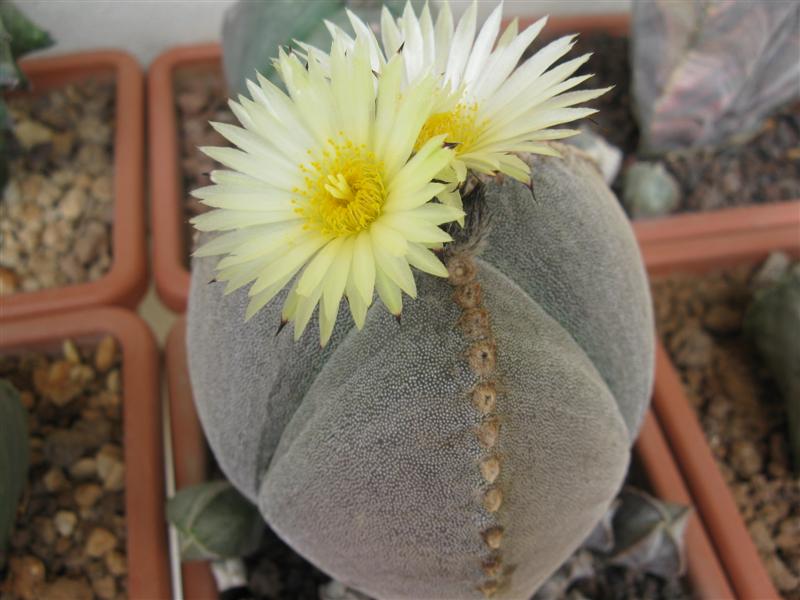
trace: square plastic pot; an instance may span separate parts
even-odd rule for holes
[[[195,408],[188,371],[185,345],[186,323],[183,317],[178,320],[168,336],[166,347],[167,377],[176,489],[206,481],[209,452]],[[690,496],[659,426],[652,414],[648,412],[634,450],[635,457],[643,468],[651,492],[661,499],[686,505],[692,505]],[[687,575],[695,597],[701,600],[716,600],[734,598],[728,579],[699,518],[695,513],[690,518],[686,531]],[[186,598],[208,600],[217,599],[216,586],[208,562],[190,562],[181,564],[183,592]]]
[[[5,354],[34,350],[60,352],[63,340],[69,338],[78,344],[96,342],[108,334],[116,339],[122,355],[123,439],[125,470],[125,512],[127,536],[126,549],[128,568],[128,597],[136,599],[158,600],[171,598],[171,594],[164,511],[164,481],[158,359],[158,349],[150,330],[135,314],[121,308],[95,308],[81,311],[17,320],[3,324],[0,340],[0,353]]]
[[[144,149],[144,80],[141,68],[136,60],[125,52],[111,50],[69,54],[53,57],[28,59],[21,61],[21,67],[33,85],[33,94],[90,78],[109,80],[115,83],[114,150],[113,164],[114,216],[112,230],[112,263],[107,273],[99,279],[89,282],[45,289],[33,292],[22,292],[0,297],[0,321],[101,305],[116,305],[134,308],[144,294],[147,284],[147,257],[146,253],[143,155]]]
[[[653,407],[683,474],[699,512],[713,541],[718,554],[729,575],[736,594],[740,599],[759,600],[779,597],[761,560],[732,494],[718,467],[695,412],[688,400],[679,376],[663,346],[659,341],[656,359],[656,376]],[[703,238],[665,241],[648,249],[646,253],[650,274],[664,275],[681,272],[699,273],[744,264],[754,264],[765,259],[772,251],[784,251],[796,257],[800,256],[800,209],[780,224],[753,223],[749,229],[723,232]]]

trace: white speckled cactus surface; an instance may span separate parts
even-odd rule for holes
[[[189,366],[197,407],[210,445],[227,477],[260,508],[268,524],[295,549],[337,580],[377,598],[433,599],[528,598],[588,535],[615,496],[626,473],[631,446],[648,403],[653,373],[653,330],[648,285],[631,228],[596,167],[576,151],[558,145],[563,158],[529,157],[533,189],[510,179],[488,182],[465,207],[469,236],[447,246],[443,255],[450,279],[415,272],[419,297],[406,303],[399,321],[379,302],[370,307],[363,330],[355,330],[343,301],[330,342],[321,349],[315,318],[297,343],[288,329],[277,333],[286,289],[246,323],[242,318],[249,299],[245,288],[224,296],[224,284],[214,282],[215,257],[194,260],[188,320]]]

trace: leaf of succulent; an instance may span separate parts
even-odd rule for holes
[[[17,512],[17,504],[27,479],[28,461],[29,454],[28,441],[27,412],[21,404],[18,391],[7,380],[0,380],[0,488],[2,492],[0,496],[0,554],[5,549]]]
[[[31,52],[51,46],[54,42],[47,32],[41,29],[27,18],[10,0],[3,0],[0,4],[0,86],[4,89],[10,89],[26,83],[25,76],[16,64],[16,60]]]
[[[247,555],[257,548],[263,531],[264,523],[256,507],[248,501],[227,480],[208,482],[180,490],[167,503],[167,519],[178,531],[181,557],[184,561],[232,558]]]
[[[282,51],[274,63],[288,94],[264,78],[248,84],[252,99],[241,97],[230,105],[243,127],[214,123],[215,128],[237,148],[202,148],[204,152],[228,168],[211,173],[214,185],[193,191],[194,196],[215,209],[192,220],[197,230],[225,232],[198,250],[198,256],[222,255],[216,280],[227,283],[227,293],[249,284],[250,303],[245,316],[250,318],[291,283],[282,317],[295,322],[295,337],[299,339],[318,304],[321,342],[324,347],[332,334],[342,297],[346,297],[356,325],[360,328],[376,291],[392,313],[399,314],[402,305],[401,290],[414,298],[417,292],[411,267],[445,278],[447,271],[431,250],[451,239],[439,226],[462,218],[463,212],[456,207],[430,204],[447,186],[432,179],[452,162],[455,153],[444,145],[445,135],[434,136],[419,145],[419,135],[434,103],[435,78],[424,76],[400,90],[405,58],[396,55],[385,65],[382,76],[376,79],[370,61],[369,39],[361,36],[350,46],[341,38],[334,39],[326,69],[312,56],[307,67],[293,54]]]
[[[434,25],[427,3],[418,18],[409,2],[400,18],[396,19],[385,9],[381,21],[382,52],[373,32],[355,14],[349,13],[351,24],[359,36],[368,37],[373,69],[379,70],[397,53],[405,58],[404,84],[408,85],[428,75],[432,64],[437,83],[435,106],[417,138],[415,147],[419,148],[430,138],[441,135],[454,147],[455,159],[437,178],[451,184],[439,196],[440,201],[460,207],[460,195],[447,195],[464,181],[469,170],[487,174],[504,173],[525,183],[529,182],[530,168],[514,154],[522,152],[557,155],[551,147],[542,143],[578,134],[578,130],[553,128],[594,114],[595,109],[573,106],[595,99],[611,88],[567,92],[592,76],[574,74],[589,58],[588,54],[553,67],[574,46],[574,36],[563,37],[549,44],[521,64],[519,59],[547,23],[544,17],[519,34],[517,20],[513,21],[499,38],[503,3],[498,4],[476,36],[477,3],[473,1],[456,26],[447,2],[441,7]],[[327,68],[331,61],[325,53],[307,43],[298,43],[308,58]],[[331,35],[348,49],[355,44],[353,38],[338,26],[329,23]]]
[[[620,495],[621,503],[613,516],[614,538],[614,547],[609,559],[609,564],[623,566],[640,573],[647,573],[667,579],[678,577],[685,571],[684,535],[687,522],[691,512],[689,507],[661,501],[640,490],[628,487]]]

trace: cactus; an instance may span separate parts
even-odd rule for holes
[[[789,443],[795,472],[800,474],[800,364],[797,359],[800,354],[800,344],[797,333],[800,329],[800,265],[796,264],[771,286],[757,292],[755,299],[749,308],[745,320],[745,332],[753,341],[758,351],[775,380],[786,404],[788,420]]]
[[[585,540],[580,550],[570,557],[536,594],[533,600],[556,600],[576,597],[584,591],[594,590],[590,597],[617,598],[632,598],[643,597],[639,588],[648,575],[665,581],[667,586],[680,587],[678,580],[685,570],[684,533],[690,511],[688,507],[661,501],[636,488],[626,486],[590,537]],[[583,583],[588,590],[571,589],[573,585]],[[621,579],[625,592],[617,587]],[[664,597],[674,597],[667,593]]]
[[[28,81],[16,63],[17,59],[28,53],[51,46],[54,42],[47,33],[39,28],[22,14],[10,0],[0,0],[0,92],[26,86]],[[4,186],[7,175],[7,168],[10,127],[8,111],[4,100],[0,96],[0,189]]]
[[[445,253],[450,280],[418,275],[418,299],[407,304],[399,322],[380,305],[373,305],[360,333],[347,322],[343,305],[330,342],[322,349],[314,332],[307,331],[297,344],[278,328],[285,290],[247,323],[241,320],[248,300],[245,290],[223,295],[224,284],[213,281],[214,258],[195,259],[189,305],[187,343],[191,380],[205,434],[225,474],[260,510],[272,528],[297,551],[342,583],[377,598],[527,598],[575,549],[605,514],[626,473],[630,450],[648,402],[653,374],[653,326],[648,286],[630,226],[594,164],[570,147],[556,145],[564,158],[532,157],[533,189],[512,180],[489,182],[465,201],[469,209],[464,231]]]
[[[299,41],[317,44],[328,40],[329,34],[323,19],[343,27],[347,22],[346,7],[373,22],[378,22],[381,6],[385,4],[392,12],[397,12],[404,4],[398,0],[379,2],[375,0],[327,0],[323,2],[297,2],[293,0],[273,0],[269,2],[239,1],[226,12],[222,31],[223,65],[229,89],[238,93],[247,93],[246,80],[254,78],[256,71],[274,79],[272,60],[278,47],[287,46]]]
[[[690,511],[688,507],[661,501],[640,490],[627,488],[621,496],[621,503],[614,515],[614,547],[609,558],[609,564],[623,566],[639,573],[647,573],[664,578],[672,578],[683,574],[685,570],[685,560],[683,546],[684,533]]]
[[[258,546],[263,528],[263,524],[257,510],[227,481],[212,481],[180,490],[167,502],[167,517],[171,524],[178,529],[181,558],[185,561],[234,558],[253,552]]]
[[[717,0],[701,0],[694,2],[675,2],[671,0],[633,3],[632,34],[632,52],[634,109],[640,126],[642,150],[647,153],[660,153],[695,146],[717,146],[744,139],[757,131],[764,118],[780,106],[800,97],[800,60],[800,4],[793,2],[724,2]]]
[[[18,391],[7,380],[0,380],[0,488],[2,492],[0,496],[0,553],[4,550],[11,532],[17,512],[17,505],[26,482],[29,458],[27,416],[26,410],[21,403]]]

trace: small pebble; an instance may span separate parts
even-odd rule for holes
[[[751,442],[747,440],[738,440],[732,444],[732,453],[730,461],[732,465],[742,479],[747,479],[761,471],[763,464],[762,456],[757,447]]]
[[[100,558],[115,548],[117,544],[117,539],[115,535],[106,529],[98,527],[92,530],[88,537],[86,544],[85,551],[88,556],[95,558]]]
[[[54,517],[55,528],[61,536],[70,537],[74,531],[77,523],[77,517],[74,512],[62,510],[57,512]]]
[[[16,596],[24,600],[38,600],[45,578],[46,573],[44,565],[41,560],[34,556],[27,555],[19,558],[12,557],[10,561],[10,573],[11,589]]]
[[[69,472],[72,478],[79,480],[86,480],[94,477],[97,473],[97,464],[95,459],[91,457],[85,457],[78,460],[69,467]]]
[[[117,346],[116,341],[112,336],[105,336],[100,342],[97,347],[94,359],[95,366],[99,372],[104,373],[110,369],[113,366],[116,359]]]
[[[113,600],[117,592],[117,587],[114,578],[110,576],[105,576],[94,580],[92,586],[96,595],[103,600]]]
[[[109,552],[105,555],[105,563],[110,573],[116,576],[124,576],[127,572],[127,565],[125,555],[118,551],[114,550]]]
[[[66,487],[67,480],[62,470],[57,467],[53,467],[46,472],[42,480],[46,490],[51,493],[59,491]]]
[[[91,587],[84,578],[77,579],[63,578],[58,578],[52,583],[47,585],[40,600],[93,600],[93,595]]]
[[[75,500],[79,507],[84,508],[91,508],[102,495],[102,488],[98,485],[94,483],[89,483],[78,486],[74,493]]]

